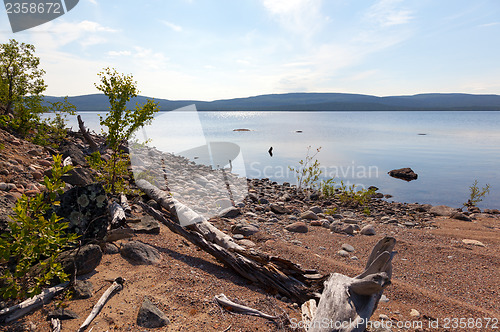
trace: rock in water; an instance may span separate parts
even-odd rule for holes
[[[402,168],[400,169],[395,169],[388,172],[388,174],[392,177],[398,178],[407,181],[417,180],[418,176],[411,168]]]
[[[145,298],[139,311],[137,318],[137,325],[147,328],[157,328],[165,326],[171,322],[169,320],[164,313],[160,310],[147,298]]]

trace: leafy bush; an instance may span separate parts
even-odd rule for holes
[[[311,146],[308,146],[307,151],[306,158],[299,161],[299,165],[297,168],[289,166],[290,171],[295,172],[297,180],[297,190],[312,188],[310,189],[316,189],[318,185],[319,178],[323,171],[320,168],[320,164],[317,159],[314,159],[316,155],[321,151],[321,147],[317,148],[315,153],[312,155],[310,155]]]
[[[58,255],[76,242],[77,236],[73,234],[67,234],[63,231],[68,227],[68,223],[62,223],[60,218],[54,213],[48,216],[49,211],[54,205],[58,205],[57,196],[62,193],[65,184],[60,178],[73,166],[62,166],[62,155],[53,156],[54,162],[52,170],[52,178],[45,177],[43,181],[47,191],[38,194],[32,199],[24,195],[17,201],[12,219],[9,223],[10,232],[3,233],[0,237],[0,257],[3,273],[0,277],[0,295],[4,298],[22,298],[39,294],[42,288],[55,278],[63,281],[68,280],[69,275],[64,272],[61,264],[55,261]],[[32,276],[28,273],[31,267],[40,262],[43,273],[37,276]]]
[[[326,197],[333,197],[336,195],[336,191],[334,178],[332,178],[325,181],[321,181],[320,186],[320,190],[323,196]]]
[[[108,192],[116,192],[131,193],[127,185],[126,179],[128,176],[128,167],[130,163],[129,156],[124,153],[113,153],[108,160],[102,159],[100,152],[97,151],[86,157],[89,166],[98,172],[97,176],[97,180],[102,183],[107,193]]]
[[[357,206],[365,206],[369,201],[374,194],[376,189],[364,189],[356,190],[356,185],[347,186],[341,181],[339,192],[338,196],[341,202],[346,205]],[[365,213],[367,212],[365,209]]]
[[[128,164],[128,157],[120,152],[121,145],[125,143],[137,129],[151,122],[154,117],[154,113],[159,111],[158,104],[152,100],[148,100],[143,106],[137,105],[135,110],[128,110],[125,105],[132,98],[136,97],[139,92],[132,76],[120,74],[114,69],[108,67],[102,72],[97,75],[100,77],[100,84],[95,84],[96,88],[101,91],[108,97],[110,105],[110,110],[106,118],[100,117],[100,124],[107,128],[106,138],[109,146],[112,151],[112,156],[103,169],[108,191],[114,194],[119,190],[120,178],[126,176],[127,172],[123,165]]]
[[[468,201],[462,206],[467,207],[473,207],[477,206],[478,203],[482,201],[485,196],[490,193],[490,185],[488,184],[484,187],[480,189],[479,190],[478,184],[478,180],[475,180],[472,186],[469,187],[470,193]]]

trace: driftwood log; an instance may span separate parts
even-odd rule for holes
[[[51,320],[52,332],[61,332],[61,324],[60,319],[56,318],[51,318]]]
[[[303,317],[309,332],[331,332],[335,331],[350,332],[360,332],[364,331],[382,295],[383,289],[390,284],[392,273],[392,265],[391,261],[395,253],[393,250],[396,242],[394,238],[386,237],[379,241],[372,251],[363,273],[353,278],[337,273],[330,274],[317,307],[311,300],[302,306]]]
[[[69,281],[61,284],[51,287],[42,291],[42,293],[26,300],[18,304],[8,308],[0,310],[0,322],[8,323],[17,319],[32,311],[33,311],[46,304],[56,295],[65,289],[69,285]]]
[[[112,219],[110,225],[111,228],[116,228],[118,227],[125,221],[126,217],[125,212],[121,205],[116,202],[112,202],[109,206],[109,211]]]
[[[79,126],[80,131],[85,139],[89,145],[92,152],[99,150],[99,148],[98,146],[85,127],[83,120],[82,120],[80,115],[77,115],[77,118]]]
[[[394,254],[395,238],[386,237],[379,241],[371,253],[363,273],[353,278],[335,272],[324,282],[328,276],[322,276],[314,270],[304,270],[298,265],[284,259],[251,249],[246,249],[234,243],[233,239],[216,228],[201,216],[185,206],[175,201],[172,197],[144,180],[138,180],[136,185],[169,212],[169,218],[148,205],[139,203],[145,211],[167,226],[171,231],[182,236],[219,260],[245,278],[262,285],[264,289],[276,291],[299,303],[304,303],[303,319],[309,323],[310,331],[364,331],[367,323],[377,306],[384,288],[389,285],[392,273],[391,261]],[[337,328],[335,322],[352,322],[345,328]],[[188,221],[188,226],[182,228],[180,220]],[[324,321],[333,322],[325,327]],[[317,307],[315,299],[319,300]]]
[[[86,330],[91,323],[100,312],[106,303],[112,296],[116,292],[117,292],[123,289],[124,278],[119,277],[114,280],[112,285],[108,288],[95,305],[87,318],[84,322],[80,327],[77,332],[82,332]]]

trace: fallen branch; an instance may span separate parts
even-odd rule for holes
[[[66,282],[49,288],[42,291],[42,293],[11,307],[1,310],[0,311],[0,321],[8,323],[17,319],[32,311],[37,309],[50,301],[54,296],[58,294],[68,286],[70,282]]]
[[[317,291],[321,288],[326,276],[317,275],[315,270],[303,270],[298,265],[280,257],[272,256],[253,250],[249,250],[243,249],[235,251],[226,249],[215,243],[211,242],[201,233],[197,232],[193,229],[189,230],[166,218],[159,212],[153,208],[140,202],[138,203],[146,212],[165,225],[173,232],[182,236],[231,268],[246,279],[260,284],[266,289],[270,291],[278,292],[287,297],[301,303],[311,298],[319,298]]]
[[[112,285],[107,289],[93,308],[91,312],[87,318],[77,331],[82,332],[91,324],[91,322],[95,319],[102,309],[106,303],[112,296],[114,293],[123,289],[123,284],[125,280],[121,277],[117,277],[114,281]]]
[[[116,228],[118,227],[125,221],[126,217],[125,212],[121,205],[115,202],[112,202],[109,207],[109,211],[112,218],[110,225],[111,228]]]
[[[125,194],[121,193],[120,196],[120,202],[121,206],[125,212],[125,213],[131,215],[129,214],[133,211],[132,210],[128,202],[127,198]]]
[[[86,128],[85,127],[83,120],[82,120],[80,115],[78,115],[77,118],[79,126],[80,131],[85,139],[89,145],[92,152],[96,151],[99,149],[98,146],[90,135]]]
[[[222,307],[227,310],[231,310],[231,311],[246,315],[250,315],[264,318],[270,320],[275,320],[279,318],[279,316],[272,316],[261,312],[261,311],[242,305],[235,303],[230,300],[223,294],[219,294],[214,298],[218,304]]]
[[[308,332],[360,332],[364,331],[370,318],[375,310],[385,287],[389,286],[392,273],[392,259],[395,254],[393,250],[396,242],[395,238],[385,237],[379,241],[372,251],[363,273],[353,278],[336,273],[331,274],[326,283],[315,313],[314,312],[314,305],[302,306],[303,317],[314,315],[307,326],[309,326]]]
[[[51,320],[52,332],[60,332],[61,330],[61,323],[59,319],[57,318],[51,318]]]

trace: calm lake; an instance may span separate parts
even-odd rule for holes
[[[307,147],[311,146],[311,155],[321,146],[321,151],[314,157],[320,162],[325,178],[335,177],[335,181],[367,187],[371,185],[377,186],[381,193],[394,195],[390,200],[412,203],[444,204],[459,208],[469,197],[469,188],[477,178],[480,186],[491,184],[491,193],[478,205],[482,208],[500,208],[500,112],[463,111],[459,112],[302,112],[175,112],[160,112],[151,125],[143,130],[141,134],[152,140],[152,145],[166,152],[178,152],[194,148],[209,142],[232,142],[240,147],[239,161],[243,160],[244,168],[236,166],[232,171],[251,178],[268,178],[281,183],[287,181],[295,185],[296,179],[287,166],[298,166],[298,161],[306,157]],[[390,177],[388,170],[410,166],[418,175],[418,180],[408,182]],[[98,112],[79,112],[89,129],[100,132]],[[70,118],[70,126],[78,129],[76,118]],[[267,152],[273,146],[273,157]],[[248,129],[251,131],[232,131],[235,129]]]

